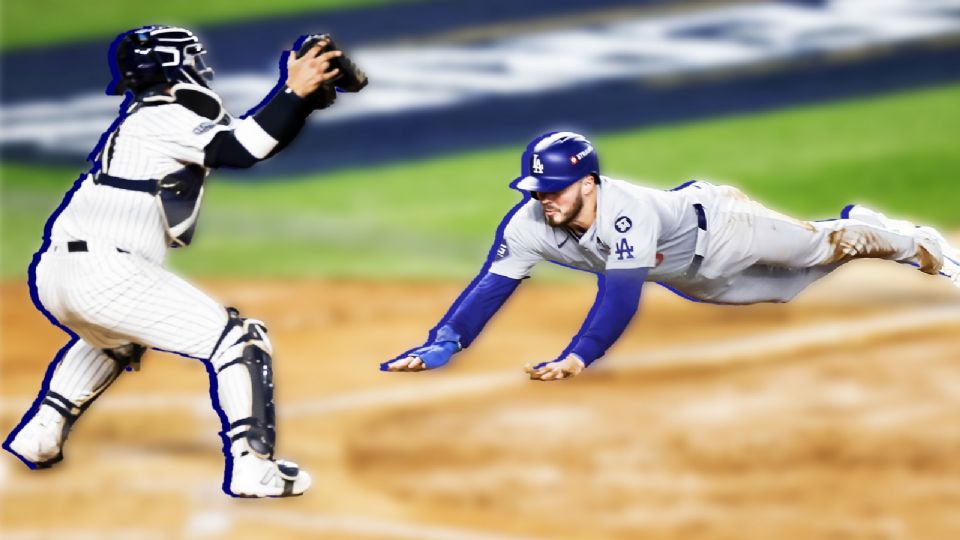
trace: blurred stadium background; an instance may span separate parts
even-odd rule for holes
[[[43,368],[64,339],[31,308],[24,281],[46,219],[87,166],[86,156],[117,113],[118,98],[105,96],[107,44],[122,30],[148,23],[181,24],[199,32],[218,76],[213,85],[235,115],[252,108],[275,82],[279,52],[304,32],[331,31],[370,75],[371,87],[315,115],[301,138],[283,154],[251,171],[212,176],[195,245],[172,255],[170,265],[268,322],[280,337],[281,440],[304,465],[321,473],[316,493],[288,505],[217,501],[215,417],[207,411],[202,369],[179,362],[149,362],[143,374],[118,382],[71,439],[80,462],[31,477],[6,455],[0,471],[3,537],[239,537],[269,534],[362,538],[958,538],[960,523],[948,509],[958,501],[960,389],[943,381],[958,374],[956,290],[882,265],[820,289],[796,306],[766,306],[734,312],[687,304],[653,293],[632,333],[598,376],[560,385],[514,388],[522,361],[554,354],[575,331],[592,298],[592,278],[547,268],[489,332],[449,373],[417,379],[380,377],[375,363],[418,342],[484,260],[496,225],[520,196],[507,189],[527,140],[550,128],[580,129],[596,142],[606,174],[667,188],[693,178],[732,183],[770,205],[809,220],[834,217],[849,202],[866,202],[894,214],[956,231],[960,145],[960,0],[699,1],[695,0],[401,0],[168,0],[162,3],[5,0],[0,6],[0,166],[3,429],[12,428],[36,391]],[[717,361],[747,362],[726,374],[700,361],[732,337],[746,339]],[[634,370],[651,348],[679,361],[673,368]],[[145,435],[136,418],[165,422],[168,407],[177,425]],[[815,324],[833,322],[846,340]],[[929,362],[929,373],[905,362]],[[94,497],[102,477],[111,485]]]

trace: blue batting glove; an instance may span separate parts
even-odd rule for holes
[[[432,369],[444,366],[448,363],[453,355],[461,349],[459,342],[461,337],[449,326],[443,326],[438,330],[435,340],[428,345],[412,350],[398,358],[380,365],[380,371],[420,371],[426,369]]]

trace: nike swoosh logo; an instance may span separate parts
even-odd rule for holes
[[[557,245],[558,248],[562,248],[569,239],[569,236],[568,236],[564,238],[564,240]]]

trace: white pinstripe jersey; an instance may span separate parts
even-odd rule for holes
[[[216,124],[175,102],[155,105],[132,105],[130,113],[109,137],[100,158],[102,173],[131,180],[159,179],[190,164],[203,165],[205,147],[218,132],[232,128],[229,119]],[[158,264],[162,263],[169,243],[157,199],[149,193],[120,189],[94,183],[92,176],[87,175],[53,225],[50,239],[55,242],[82,240],[109,244],[142,256]]]

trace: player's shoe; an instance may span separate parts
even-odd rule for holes
[[[916,234],[936,243],[941,251],[943,256],[943,265],[939,272],[942,275],[950,279],[954,285],[960,288],[960,251],[953,247],[940,232],[931,227],[923,226],[916,227]]]
[[[41,418],[42,414],[37,414],[27,422],[10,443],[9,448],[29,464],[33,468],[47,468],[62,460],[62,446],[64,431],[64,419],[59,416],[51,418]]]
[[[234,458],[230,489],[231,494],[238,497],[284,497],[301,495],[309,488],[312,482],[310,475],[301,469],[294,463],[286,461],[261,458],[251,453]]]
[[[955,286],[960,287],[960,252],[952,246],[948,242],[939,231],[931,227],[923,226],[918,226],[908,221],[889,218],[883,214],[860,205],[847,205],[840,214],[843,219],[855,219],[876,226],[914,237],[920,246],[935,259],[942,259],[942,264],[936,272],[950,279]]]
[[[841,212],[841,219],[853,219],[861,221],[871,225],[884,228],[904,234],[912,234],[912,230],[917,227],[913,223],[905,220],[892,219],[881,213],[868,208],[862,205],[852,204],[845,207]]]

